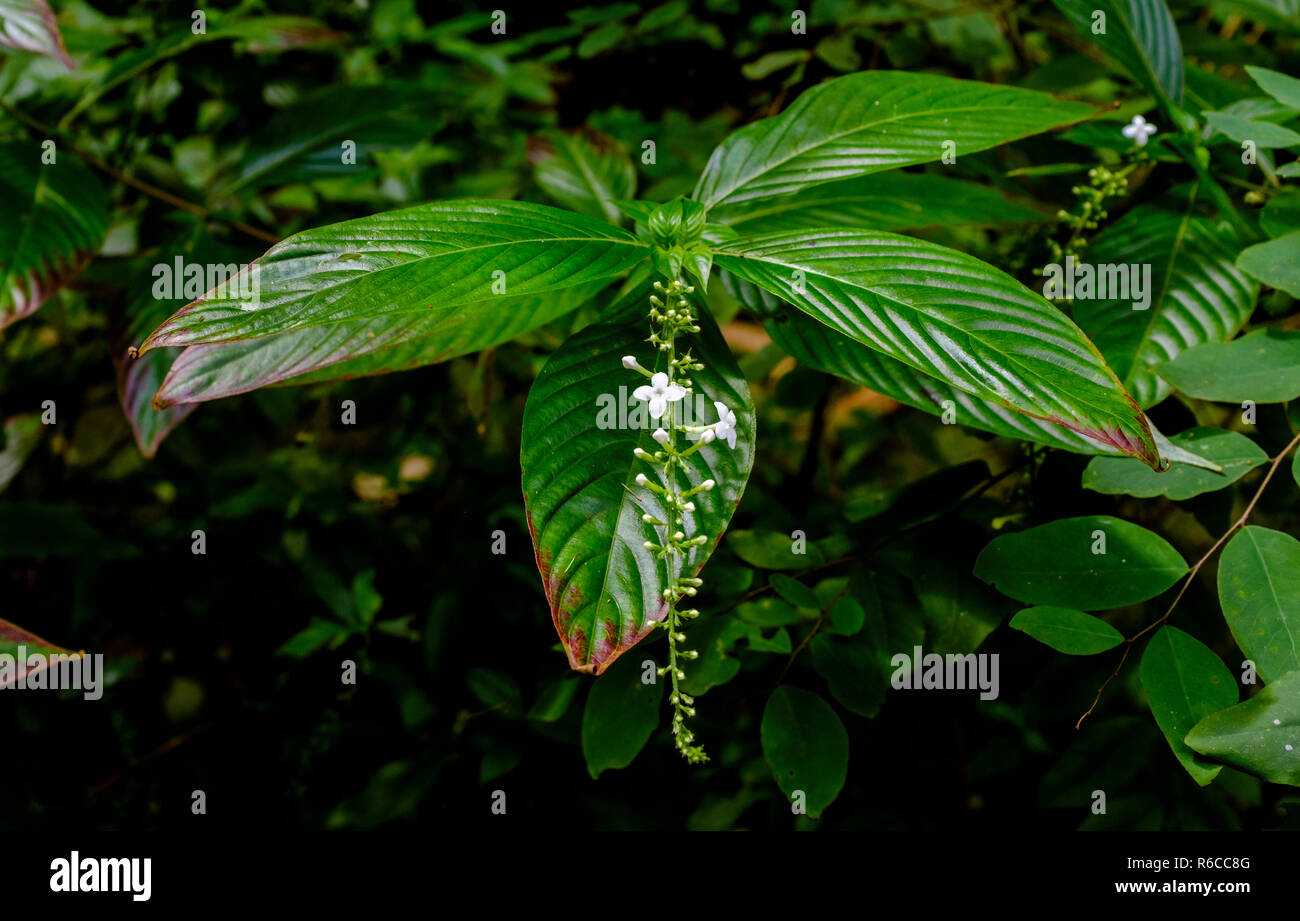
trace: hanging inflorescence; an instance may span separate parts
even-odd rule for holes
[[[636,475],[635,483],[657,497],[663,518],[646,512],[641,519],[654,530],[655,540],[647,540],[644,545],[663,565],[665,616],[651,625],[668,633],[668,664],[657,673],[671,677],[670,702],[674,709],[672,730],[678,751],[692,764],[708,760],[701,746],[694,745],[694,735],[685,722],[695,715],[694,698],[682,691],[679,684],[686,676],[680,661],[698,659],[698,652],[681,648],[686,638],[681,629],[683,622],[699,617],[699,610],[679,606],[697,594],[702,580],[684,574],[688,553],[711,538],[702,532],[687,538],[688,516],[696,523],[694,497],[716,487],[713,478],[683,489],[677,473],[688,471],[684,460],[714,442],[726,443],[730,449],[736,447],[736,415],[722,403],[714,403],[719,421],[705,425],[691,425],[678,415],[683,400],[693,392],[690,374],[705,368],[688,350],[678,355],[678,336],[700,331],[687,296],[695,290],[676,279],[666,285],[655,281],[656,294],[650,297],[651,344],[666,357],[666,371],[649,372],[632,356],[623,357],[624,366],[649,378],[649,383],[636,388],[632,396],[647,402],[650,416],[659,424],[652,436],[660,448],[652,452],[636,447],[634,455],[663,473],[652,479],[643,472]],[[679,434],[693,444],[678,451]]]

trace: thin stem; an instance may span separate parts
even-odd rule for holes
[[[1284,459],[1300,442],[1300,434],[1297,434],[1273,459],[1262,481],[1241,515],[1193,566],[1183,581],[1176,595],[1162,616],[1125,640],[1123,654],[1115,669],[1099,688],[1092,704],[1076,723],[1076,731],[1097,706],[1106,688],[1120,673],[1136,641],[1168,620],[1202,567],[1236,532],[1243,528],[1266,488]]]

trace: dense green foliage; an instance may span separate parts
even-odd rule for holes
[[[199,790],[210,821],[368,829],[406,822],[561,821],[583,827],[896,827],[1265,828],[1300,826],[1300,514],[1300,313],[1299,18],[1293,0],[973,2],[757,4],[704,0],[563,10],[426,9],[409,0],[258,2],[191,12],[155,2],[0,1],[0,740],[31,755],[0,773],[4,825],[172,826],[194,821]],[[104,655],[103,699],[21,687],[37,672],[2,667],[17,648]],[[48,740],[77,739],[71,759]]]

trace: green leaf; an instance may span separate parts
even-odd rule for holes
[[[808,817],[818,818],[839,794],[847,776],[849,749],[848,735],[834,710],[817,694],[782,685],[775,690],[765,706],[761,726],[761,739],[763,752],[778,786],[792,803],[796,794],[802,794]]]
[[[308,181],[342,175],[359,175],[367,170],[367,156],[370,152],[409,147],[428,137],[438,125],[428,117],[434,101],[427,92],[389,83],[382,86],[352,86],[332,87],[306,97],[274,115],[261,130],[252,137],[240,163],[239,170],[217,194],[221,196],[242,188]],[[355,161],[344,163],[342,145],[346,140],[355,143]]]
[[[5,218],[0,223],[0,329],[34,312],[56,291],[77,276],[90,257],[99,250],[107,229],[107,197],[97,178],[66,151],[52,164],[42,163],[43,150],[29,142],[0,143],[0,201],[5,202]]]
[[[1300,79],[1286,75],[1274,70],[1256,66],[1246,65],[1245,69],[1251,78],[1267,93],[1279,102],[1292,109],[1300,111]]]
[[[615,278],[648,256],[648,246],[623,230],[595,220],[542,205],[495,200],[462,200],[422,205],[304,231],[277,244],[223,290],[215,290],[178,311],[146,340],[140,350],[268,336],[299,329],[383,318],[414,323],[419,316],[438,317],[451,323],[461,307],[486,301],[520,298]]]
[[[768,290],[834,330],[966,392],[1009,409],[1062,425],[1157,466],[1160,458],[1145,419],[1092,344],[1065,315],[1011,277],[966,254],[931,243],[878,231],[830,231],[771,235],[723,244],[715,251],[715,262],[733,275]]]
[[[793,536],[778,532],[757,530],[736,530],[727,535],[727,545],[741,560],[757,568],[776,570],[802,570],[821,565],[825,560],[819,549],[814,545],[807,545],[806,537],[801,541]]]
[[[902,166],[940,160],[945,151],[944,141],[953,141],[958,157],[1082,120],[1095,111],[1085,104],[1065,102],[1028,90],[899,71],[870,71],[838,77],[804,92],[783,114],[742,128],[723,141],[713,153],[691,197],[709,207],[778,197],[824,182],[848,179]]]
[[[1179,391],[1191,397],[1221,402],[1240,403],[1248,400],[1257,403],[1287,402],[1300,396],[1300,332],[1262,328],[1228,343],[1212,343],[1196,347],[1181,354],[1173,361],[1160,367],[1158,372]]]
[[[814,186],[791,195],[745,205],[720,208],[710,214],[710,219],[730,226],[747,235],[804,230],[823,230],[842,227],[863,229],[898,230],[966,225],[999,226],[1047,222],[1052,217],[1024,202],[1004,196],[1001,192],[977,183],[938,176],[897,172],[886,175],[872,175]]]
[[[1151,300],[1147,309],[1133,309],[1133,303],[1140,299],[1125,291],[1128,296],[1074,300],[1074,318],[1097,346],[1141,406],[1153,406],[1169,394],[1169,385],[1155,374],[1155,368],[1196,345],[1230,340],[1251,316],[1258,289],[1232,262],[1239,243],[1221,235],[1207,219],[1165,211],[1152,206],[1138,206],[1097,236],[1087,252],[1091,265],[1150,266],[1150,282],[1143,294]]]
[[[1300,667],[1300,541],[1282,532],[1252,525],[1244,528],[1232,538],[1222,552],[1218,573],[1218,593],[1225,618],[1240,649],[1253,662],[1259,675],[1268,683]]]
[[[1091,516],[1058,520],[1022,531],[996,537],[981,553],[974,570],[976,576],[995,585],[1003,593],[1025,603],[1090,610],[1105,610],[1139,602],[1159,595],[1186,573],[1188,567],[1178,552],[1160,536],[1140,526],[1108,516]]]
[[[53,12],[46,0],[0,0],[0,46],[32,52],[54,58],[70,69],[75,69],[76,65],[67,53]]]
[[[621,212],[613,202],[632,198],[636,184],[635,167],[625,151],[610,136],[591,130],[575,132],[550,131],[530,139],[528,153],[537,183],[557,203],[591,217],[618,224]]]
[[[49,665],[48,657],[61,655],[75,659],[81,657],[85,652],[75,652],[56,646],[18,626],[0,618],[0,656],[12,656],[12,664],[10,668],[0,667],[0,689],[31,677]],[[47,657],[45,663],[37,668],[29,670],[27,656],[33,654],[39,654]]]
[[[950,402],[954,423],[982,431],[1082,454],[1110,454],[1121,456],[1120,448],[1093,440],[1064,427],[1017,412],[995,403],[975,397],[950,385],[947,381],[934,378],[819,323],[801,312],[790,309],[766,324],[767,331],[777,345],[808,367],[838,376],[936,416],[945,417]],[[1162,437],[1153,428],[1152,433],[1162,456],[1170,456]]]
[[[780,597],[796,607],[816,611],[820,611],[822,607],[816,596],[809,587],[788,576],[778,573],[774,573],[769,580],[772,587]]]
[[[1164,0],[1052,0],[1055,4],[1080,31],[1085,39],[1096,44],[1102,52],[1119,65],[1142,87],[1158,96],[1164,96],[1181,106],[1183,98],[1183,53],[1174,20]],[[1095,15],[1096,11],[1104,14],[1104,25]]]
[[[1269,782],[1300,787],[1300,671],[1293,671],[1271,682],[1249,700],[1208,715],[1190,729],[1185,739],[1186,745],[1194,751],[1257,775]]]
[[[1124,636],[1111,625],[1093,615],[1074,609],[1050,606],[1039,606],[1021,610],[1010,621],[1010,626],[1025,633],[1057,651],[1071,655],[1092,655],[1111,649],[1123,642]]]
[[[3,428],[0,432],[0,492],[3,492],[24,465],[27,459],[40,441],[43,429],[39,414],[32,413],[14,416],[4,420]]]
[[[162,407],[210,401],[276,384],[306,384],[329,380],[369,376],[420,367],[495,346],[577,309],[605,289],[604,281],[517,298],[509,297],[463,305],[454,310],[338,323],[295,330],[268,337],[187,347],[174,361],[154,396],[153,406]],[[147,360],[156,353],[148,352],[140,360]]]
[[[631,657],[614,665],[593,684],[584,708],[581,735],[582,750],[590,776],[595,780],[605,770],[625,768],[632,763],[659,724],[663,684],[652,671],[653,682],[647,684],[642,682],[643,670],[642,664]]]
[[[1085,469],[1082,479],[1083,487],[1100,493],[1152,497],[1160,495],[1179,501],[1227,487],[1256,467],[1268,460],[1267,454],[1243,434],[1198,426],[1170,438],[1171,443],[1212,461],[1222,469],[1218,472],[1182,462],[1174,462],[1167,472],[1157,473],[1132,458],[1102,457],[1094,458]],[[1195,349],[1181,357],[1193,354]]]
[[[527,718],[541,722],[556,722],[566,714],[582,680],[575,676],[569,676],[548,685],[542,692],[527,714]]]
[[[1294,297],[1300,298],[1300,230],[1271,241],[1257,244],[1244,249],[1237,258],[1236,266],[1252,277],[1270,286],[1286,292]]]
[[[1144,765],[1156,743],[1157,735],[1147,720],[1126,716],[1091,721],[1075,736],[1056,764],[1044,775],[1039,787],[1039,805],[1048,808],[1070,808],[1090,806],[1094,801],[1094,791],[1102,791],[1110,802],[1123,799],[1131,793],[1130,783]]]
[[[1286,188],[1270,198],[1260,213],[1260,226],[1270,238],[1278,238],[1294,231],[1300,231],[1300,188]]]
[[[810,644],[814,667],[826,680],[831,693],[841,705],[862,716],[874,717],[884,703],[889,681],[879,662],[878,650],[865,639],[847,639],[823,633],[818,634]]]
[[[1221,767],[1198,757],[1184,742],[1184,738],[1194,725],[1209,715],[1237,703],[1238,693],[1233,675],[1214,652],[1193,637],[1174,627],[1164,626],[1150,640],[1142,656],[1140,674],[1153,716],[1178,760],[1198,784],[1206,786],[1219,774]]]
[[[830,609],[826,632],[847,636],[855,635],[862,630],[866,620],[866,614],[861,604],[854,598],[846,596],[836,600]]]
[[[622,366],[621,356],[633,355],[648,369],[664,361],[646,340],[647,321],[637,318],[626,323],[596,325],[580,331],[554,352],[532,386],[524,413],[521,452],[525,504],[539,568],[556,629],[564,643],[573,669],[598,673],[649,632],[652,623],[664,617],[662,564],[642,545],[655,534],[640,518],[646,512],[667,520],[658,498],[633,482],[637,474],[662,477],[662,469],[634,458],[632,449],[658,450],[645,404],[630,397],[643,378]],[[753,462],[755,415],[748,388],[710,315],[700,312],[701,333],[689,338],[690,348],[707,369],[691,374],[695,389],[686,399],[701,422],[715,422],[714,402],[722,402],[736,413],[739,436],[735,450],[715,442],[687,458],[685,476],[679,471],[679,488],[686,489],[713,478],[717,486],[692,498],[698,510],[689,516],[687,534],[706,533],[715,539],[690,551],[684,570],[696,573],[707,560],[739,501]]]
[[[1212,111],[1204,113],[1207,122],[1212,128],[1238,143],[1252,141],[1257,148],[1266,149],[1289,147],[1300,144],[1300,134],[1282,126],[1267,121],[1245,118],[1228,113]]]

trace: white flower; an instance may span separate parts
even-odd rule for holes
[[[1124,137],[1135,141],[1139,147],[1145,146],[1150,136],[1156,133],[1157,129],[1155,125],[1149,123],[1140,115],[1135,115],[1130,124],[1121,129]]]
[[[636,369],[641,370],[641,367],[635,356],[627,355],[622,358],[622,364],[625,369],[631,370]]]
[[[659,428],[652,434],[652,438],[658,443],[662,445],[666,444],[669,439],[669,434],[664,429]]]
[[[734,449],[737,441],[736,425],[737,419],[735,413],[727,408],[725,404],[715,401],[715,408],[719,417],[719,421],[703,431],[689,436],[692,440],[701,441],[705,444],[709,444],[715,439],[726,442],[729,448]]]
[[[685,396],[686,392],[681,386],[670,382],[667,374],[663,372],[657,372],[651,378],[651,384],[637,387],[633,392],[633,398],[648,401],[651,418],[656,419],[661,418],[666,410],[668,403],[680,401]]]
[[[636,483],[641,486],[645,486],[649,480],[644,473],[638,473],[635,478]]]

